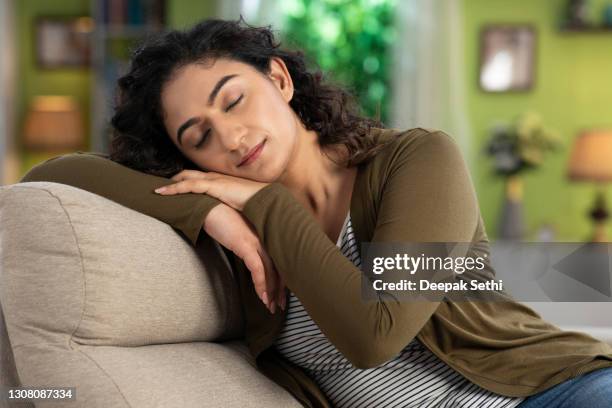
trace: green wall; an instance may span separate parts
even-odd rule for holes
[[[172,0],[167,3],[167,21],[170,28],[182,29],[192,25],[215,14],[216,8],[216,0]]]
[[[508,121],[523,111],[533,110],[541,114],[545,125],[558,130],[565,142],[564,149],[549,157],[541,168],[532,173],[527,173],[524,179],[524,202],[528,231],[533,235],[540,224],[546,222],[554,223],[558,239],[568,241],[583,239],[590,234],[591,226],[587,213],[593,202],[594,186],[587,184],[568,183],[565,178],[566,166],[573,140],[581,129],[595,127],[612,127],[612,32],[571,34],[561,33],[557,30],[566,0],[465,0],[464,21],[466,52],[466,74],[469,116],[473,131],[474,163],[474,178],[485,225],[491,238],[495,239],[503,191],[502,181],[491,176],[491,162],[480,152],[488,135],[488,131],[495,122]],[[536,83],[533,90],[525,93],[489,94],[481,91],[478,86],[479,32],[482,25],[491,23],[532,23],[537,29],[538,36],[536,66]],[[594,15],[600,11],[604,1],[592,2]]]
[[[89,69],[55,69],[51,70],[37,68],[35,61],[34,36],[34,19],[38,16],[84,16],[89,15],[89,0],[56,0],[50,1],[28,0],[14,1],[16,18],[16,37],[18,41],[18,84],[16,88],[17,106],[17,129],[19,140],[22,133],[23,123],[29,103],[34,96],[41,95],[68,95],[74,97],[78,103],[83,114],[84,123],[88,124],[90,120],[90,98],[91,76]],[[50,155],[22,153],[22,173],[26,172],[32,166]],[[85,132],[86,140],[89,140],[89,128],[85,124]]]

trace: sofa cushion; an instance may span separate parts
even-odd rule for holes
[[[102,197],[71,186],[48,182],[30,182],[0,187],[0,297],[13,349],[32,344],[56,344],[66,346],[73,342],[83,345],[126,346],[219,340],[242,337],[243,321],[237,288],[225,256],[217,243],[204,234],[196,248],[168,225]]]
[[[76,403],[66,401],[63,406],[75,408],[140,408],[163,407],[199,408],[212,407],[279,407],[296,408],[302,406],[291,394],[257,371],[245,344],[239,340],[220,343],[207,342],[154,345],[137,347],[89,346],[75,345],[74,350],[48,350],[49,345],[26,345],[19,348],[27,366],[40,365],[47,368],[49,378],[53,378],[53,383],[76,387]]]
[[[10,343],[4,320],[4,314],[0,305],[0,386],[10,388],[19,387],[21,384],[15,365],[13,352]],[[34,408],[34,403],[27,401],[11,401],[10,404],[6,396],[4,388],[3,390],[3,394],[0,398],[0,408]]]

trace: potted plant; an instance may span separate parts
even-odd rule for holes
[[[525,112],[517,117],[510,125],[495,126],[487,143],[485,149],[486,154],[492,157],[495,174],[505,179],[506,184],[504,206],[502,213],[499,232],[499,239],[522,239],[525,231],[522,213],[522,174],[540,167],[547,153],[559,149],[562,145],[562,141],[557,132],[549,129],[543,125],[540,115],[534,112]]]

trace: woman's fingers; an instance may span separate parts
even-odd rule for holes
[[[279,274],[274,265],[270,257],[267,256],[268,261],[271,265],[270,270],[272,271],[275,278],[275,287],[276,287],[274,296],[275,300],[275,304],[282,310],[284,311],[286,307],[286,298],[285,283],[283,279],[281,274]]]
[[[266,252],[264,248],[259,245],[257,248],[263,262],[265,269],[265,284],[266,288],[267,296],[270,302],[269,306],[272,313],[275,313],[278,302],[277,290],[278,282],[277,275],[272,262]]]
[[[201,177],[199,178],[184,178],[177,181],[173,184],[166,185],[156,189],[155,191],[162,194],[178,194],[187,193],[208,194],[214,196],[216,196],[213,190],[218,187],[215,183],[211,183],[211,181]]]
[[[278,273],[275,268],[275,270],[277,274],[278,282],[277,287],[278,285],[278,302],[277,302],[280,308],[284,311],[286,307],[286,302],[285,283],[281,274]]]
[[[233,208],[223,203],[214,207],[208,214],[203,223],[204,229],[208,235],[220,244],[234,253],[238,258],[242,260],[250,273],[254,288],[258,296],[270,311],[270,303],[274,300],[275,305],[278,304],[276,300],[276,274],[268,271],[273,271],[273,264],[268,259],[254,228],[243,215]]]
[[[196,170],[192,170],[188,169],[187,170],[183,170],[172,177],[170,178],[174,181],[180,181],[188,179],[202,179],[206,178],[207,174],[204,172]]]
[[[265,268],[263,261],[257,250],[254,249],[248,250],[243,254],[242,258],[247,268],[249,269],[254,286],[256,292],[264,304],[270,309],[270,297],[267,293],[267,288]]]
[[[201,194],[206,194],[222,201],[226,204],[238,211],[242,211],[247,201],[263,188],[267,187],[271,183],[263,183],[249,179],[212,172],[203,172],[196,170],[183,170],[172,177],[173,183],[154,189],[155,193],[162,195],[170,195],[190,193]]]

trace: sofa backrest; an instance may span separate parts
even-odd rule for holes
[[[71,186],[48,182],[29,182],[0,187],[0,299],[12,348],[27,344],[43,343],[65,347],[72,342],[89,345],[134,346],[240,338],[243,334],[243,319],[237,287],[225,255],[217,243],[203,233],[195,249],[189,241],[167,224],[118,204],[105,198]]]

